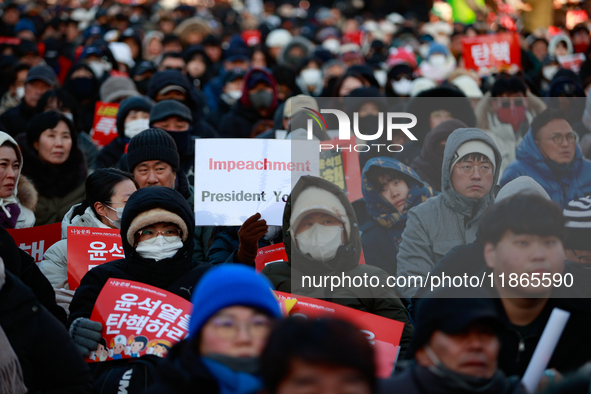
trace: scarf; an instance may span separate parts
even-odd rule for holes
[[[213,355],[210,357],[203,357],[202,360],[204,364],[209,371],[215,378],[219,386],[219,394],[250,394],[259,392],[263,387],[262,379],[246,370],[250,370],[252,368],[245,368],[246,364],[256,367],[254,360],[250,358],[245,360],[235,359],[229,357],[217,356]]]
[[[19,361],[2,327],[0,325],[0,349],[3,349],[0,353],[0,394],[24,394],[28,391],[24,383],[22,369]],[[3,261],[0,257],[0,291],[5,282],[6,274]]]

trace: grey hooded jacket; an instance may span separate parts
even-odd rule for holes
[[[442,174],[442,193],[411,209],[408,213],[407,225],[403,233],[398,255],[397,277],[406,277],[406,286],[397,288],[403,298],[411,298],[416,292],[421,283],[445,254],[455,246],[470,243],[475,240],[479,220],[483,213],[494,201],[494,187],[498,182],[501,165],[501,154],[491,138],[479,129],[473,128],[456,129],[448,139],[445,147]],[[471,140],[480,140],[490,145],[495,153],[496,165],[494,169],[493,186],[488,194],[479,200],[473,199],[463,196],[454,189],[451,182],[450,168],[457,150],[462,144]]]

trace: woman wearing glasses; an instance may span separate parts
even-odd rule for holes
[[[205,275],[197,287],[192,300],[195,307],[190,322],[188,338],[172,348],[167,359],[159,370],[159,382],[150,388],[149,394],[164,393],[256,393],[262,389],[262,380],[258,375],[258,359],[265,345],[274,322],[282,316],[278,303],[271,289],[271,283],[263,276],[256,274],[254,269],[240,264],[226,264],[214,268]]]
[[[569,201],[591,194],[591,161],[583,158],[581,150],[577,143],[577,136],[563,112],[557,109],[548,109],[534,119],[529,130],[517,149],[517,159],[507,167],[500,182],[501,186],[522,175],[530,176],[545,189],[553,201],[557,202],[564,209]]]

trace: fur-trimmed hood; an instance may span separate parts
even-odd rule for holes
[[[19,181],[17,185],[17,198],[22,206],[34,212],[38,199],[38,193],[33,184],[28,178],[24,176],[20,176]]]

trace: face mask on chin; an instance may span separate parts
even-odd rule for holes
[[[153,259],[157,261],[173,257],[183,246],[183,242],[179,236],[173,236],[165,237],[159,234],[158,236],[138,243],[138,244],[135,250],[143,259]]]
[[[141,131],[145,130],[149,128],[149,119],[137,119],[132,121],[125,123],[125,128],[124,133],[125,137],[130,139],[141,132]]]
[[[334,258],[338,250],[342,243],[342,228],[339,226],[325,226],[315,222],[310,228],[295,236],[300,250],[304,255],[309,254],[315,261],[326,262]]]

